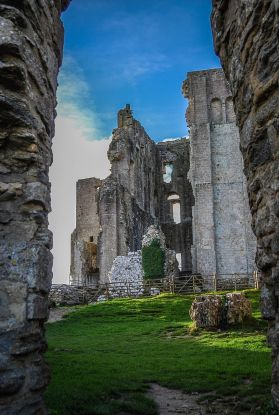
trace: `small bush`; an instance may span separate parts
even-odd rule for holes
[[[151,243],[151,244],[142,248],[142,262],[144,274],[144,278],[148,279],[163,278],[164,276],[164,272],[165,254],[160,245],[159,241],[155,239]]]

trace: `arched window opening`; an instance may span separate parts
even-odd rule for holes
[[[165,164],[164,166],[163,175],[163,181],[166,183],[170,183],[172,180],[173,165],[170,162],[169,164]]]
[[[235,114],[234,110],[232,97],[228,97],[226,100],[226,122],[229,123],[235,122]]]
[[[221,100],[217,98],[213,98],[211,102],[211,121],[218,124],[222,123],[223,119],[222,112],[222,105]]]
[[[182,258],[181,253],[176,253],[176,258],[178,263],[178,267],[181,272],[182,269]]]
[[[180,200],[180,198],[178,194],[174,193],[175,194],[170,194],[167,199],[168,200]]]

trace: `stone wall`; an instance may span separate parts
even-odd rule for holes
[[[248,274],[254,272],[255,239],[251,229],[245,178],[243,172],[243,165],[239,145],[239,135],[235,120],[230,89],[221,69],[215,69],[188,73],[187,81],[183,84],[183,91],[189,102],[187,113],[187,121],[190,129],[191,151],[191,164],[190,173],[194,196],[193,217],[193,272],[205,275],[216,274],[220,276],[233,273]]]
[[[162,191],[160,195],[160,207],[159,218],[162,229],[166,237],[166,242],[167,246],[182,256],[180,265],[182,273],[192,273],[192,258],[191,254],[192,238],[192,206],[194,202],[191,184],[189,180],[190,158],[190,143],[189,139],[183,138],[179,140],[162,142],[157,144],[159,150],[163,172],[166,165],[171,166],[172,172],[169,180],[164,181]],[[174,218],[174,204],[179,204],[179,208],[178,212],[179,218]],[[174,195],[178,199],[171,199]]]
[[[278,35],[279,9],[277,0],[237,0],[233,1],[213,0],[212,25],[216,52],[220,56],[223,67],[231,88],[237,120],[240,132],[240,145],[244,161],[245,172],[247,179],[249,200],[252,217],[253,230],[257,238],[257,252],[256,261],[262,276],[262,306],[263,316],[270,321],[269,339],[273,352],[273,360],[272,391],[274,399],[279,407],[279,316],[278,312],[279,250],[279,200],[278,196],[279,146],[279,90],[278,86],[279,70],[279,54]]]
[[[148,227],[153,224],[161,223],[167,238],[167,246],[182,256],[182,269],[191,273],[191,245],[192,241],[191,218],[191,207],[193,202],[191,185],[187,177],[189,168],[189,141],[184,139],[156,144],[147,134],[139,122],[134,119],[129,105],[118,112],[118,127],[113,132],[113,136],[108,152],[108,157],[111,163],[111,175],[100,183],[93,178],[79,181],[77,188],[77,212],[76,229],[72,235],[71,272],[73,282],[82,281],[91,282],[86,271],[86,263],[91,260],[89,255],[85,258],[84,242],[89,237],[98,233],[97,254],[97,261],[100,283],[108,282],[108,276],[115,258],[141,249],[141,240]],[[174,222],[172,210],[174,201],[168,200],[169,196],[174,194],[178,195],[181,206],[181,218],[178,224]],[[164,170],[167,163],[172,164],[173,170],[169,183],[164,182]],[[93,189],[99,187],[98,193]]]
[[[46,414],[41,395],[49,380],[48,370],[41,354],[47,349],[44,337],[44,322],[48,316],[48,305],[47,296],[51,282],[52,257],[50,251],[52,244],[52,236],[48,228],[47,215],[50,209],[50,186],[48,178],[48,170],[52,160],[51,141],[54,134],[54,123],[56,99],[57,75],[62,58],[63,28],[60,19],[61,11],[67,7],[69,1],[42,1],[24,0],[18,1],[2,0],[0,7],[0,87],[0,143],[1,147],[0,164],[0,222],[1,280],[0,301],[1,329],[0,412],[4,414]]]

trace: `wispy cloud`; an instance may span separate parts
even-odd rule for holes
[[[82,72],[71,58],[67,57],[60,78],[58,93],[58,101],[55,136],[53,142],[53,149],[54,161],[50,171],[50,178],[52,186],[52,212],[49,217],[50,225],[54,238],[54,246],[53,250],[54,258],[54,282],[67,282],[70,264],[70,236],[75,226],[75,215],[76,181],[83,178],[94,177],[104,178],[108,175],[110,166],[106,155],[111,138],[102,138],[98,116],[90,97],[90,90]]]
[[[127,81],[134,84],[138,80],[145,75],[152,74],[157,73],[155,72],[160,72],[170,67],[170,65],[165,56],[161,54],[147,54],[139,56],[134,55],[129,57],[122,65],[122,77]]]
[[[84,136],[91,140],[97,140],[102,138],[102,126],[92,98],[92,93],[81,69],[74,59],[67,54],[64,58],[62,70],[59,76],[58,101],[58,108],[57,106],[58,115],[73,121],[77,127],[82,128]]]

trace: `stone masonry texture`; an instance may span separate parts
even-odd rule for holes
[[[232,102],[231,92],[222,69],[212,69],[212,70],[189,72],[182,89],[189,102],[186,116],[190,134],[191,147],[190,170],[190,179],[193,189],[193,243],[192,247],[193,271],[198,274],[209,275],[216,273],[218,278],[229,278],[229,274],[238,273],[244,276],[253,273],[255,266],[255,237],[252,232],[245,177],[243,171],[243,164],[239,144],[239,133],[235,121],[235,115]]]
[[[182,271],[190,273],[192,269],[191,253],[192,235],[192,215],[191,211],[193,202],[191,185],[188,179],[190,148],[189,140],[185,138],[157,144],[149,137],[139,122],[134,119],[129,104],[118,113],[118,127],[113,132],[113,137],[108,152],[108,157],[111,163],[111,175],[102,181],[95,178],[80,180],[77,184],[77,209],[76,228],[72,234],[71,253],[71,276],[73,283],[86,282],[94,285],[99,277],[99,283],[108,282],[108,276],[114,260],[117,256],[125,256],[130,252],[140,251],[142,238],[150,225],[160,225],[165,233],[167,248],[171,249],[180,254],[182,259]],[[181,208],[180,220],[176,224],[173,217],[173,204],[177,201],[167,200],[170,195],[177,195]],[[96,242],[96,263],[95,274],[90,266],[93,257],[85,253],[89,251],[83,247]],[[171,165],[173,170],[169,182],[164,182],[164,174],[167,165]]]
[[[50,186],[48,178],[48,170],[52,160],[51,142],[54,132],[57,78],[58,70],[62,60],[63,28],[60,18],[61,13],[68,5],[69,1],[53,0],[0,0],[0,144],[1,148],[0,163],[0,248],[1,254],[0,319],[0,414],[20,415],[45,414],[46,410],[42,398],[42,393],[49,380],[49,373],[42,356],[46,348],[44,336],[44,322],[48,316],[48,305],[47,296],[51,282],[52,257],[50,251],[52,244],[52,237],[48,229],[48,221],[47,216],[50,209]]]
[[[190,139],[186,138],[155,143],[147,134],[139,122],[134,118],[129,104],[118,113],[118,127],[114,131],[108,154],[111,165],[111,175],[102,181],[95,178],[80,180],[77,184],[77,211],[76,228],[72,235],[71,275],[73,284],[86,283],[96,285],[108,282],[108,276],[115,258],[141,249],[142,237],[150,225],[159,225],[165,236],[167,249],[174,251],[180,261],[180,275],[199,274],[206,276],[216,274],[219,279],[230,279],[232,274],[238,273],[243,280],[248,280],[255,268],[255,237],[251,228],[251,221],[242,159],[239,147],[239,133],[236,124],[230,88],[221,68],[188,73],[188,78],[183,85],[184,94],[189,98],[187,120],[190,131]]]
[[[279,4],[277,0],[236,0],[232,1],[224,0],[213,0],[212,26],[216,52],[220,56],[221,62],[230,85],[236,111],[236,117],[240,133],[240,147],[243,155],[245,172],[247,179],[249,200],[252,217],[252,226],[257,239],[257,250],[256,261],[262,277],[262,308],[263,316],[269,320],[269,341],[272,348],[273,359],[272,376],[272,393],[275,401],[279,407],[279,318],[278,307],[279,285],[279,147],[279,48],[278,39],[279,17]]]

